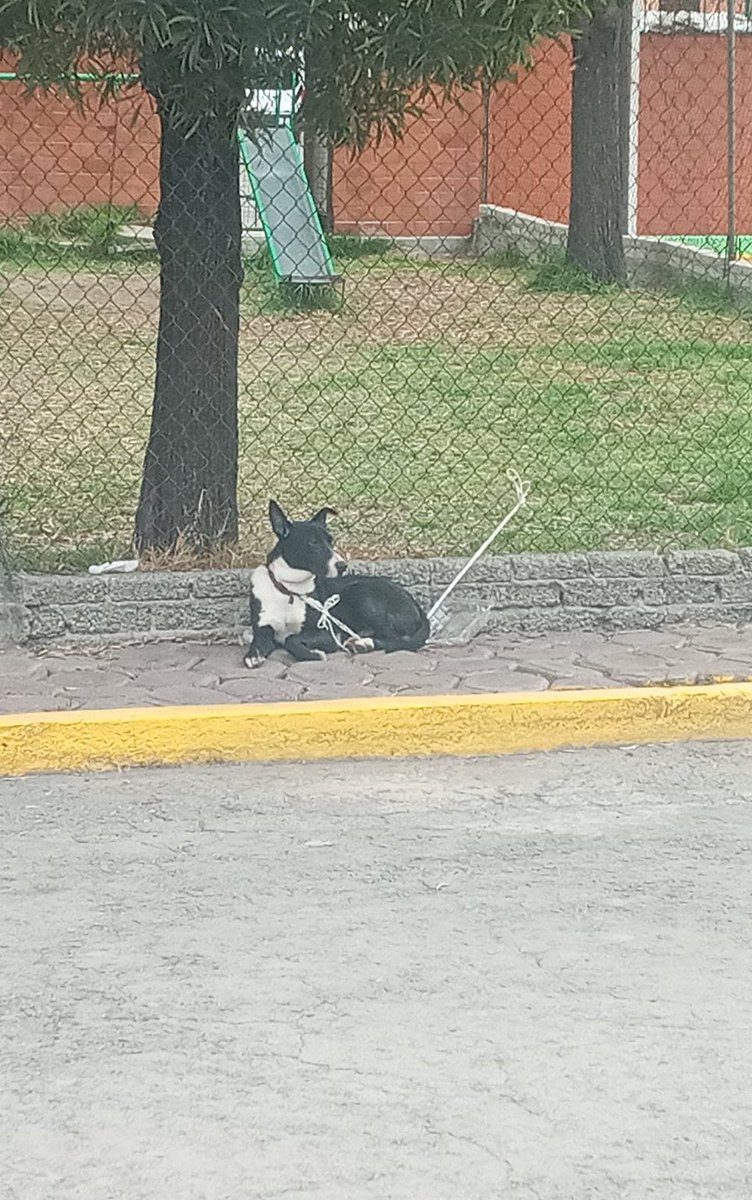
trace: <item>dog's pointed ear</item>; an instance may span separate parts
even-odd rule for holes
[[[286,515],[278,503],[274,500],[270,500],[269,507],[269,517],[272,529],[276,536],[281,539],[288,536],[290,528],[290,523]]]
[[[320,524],[326,526],[328,516],[338,516],[337,510],[330,507],[324,507],[317,512],[310,518],[310,522]]]

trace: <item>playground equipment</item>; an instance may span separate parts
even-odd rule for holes
[[[333,285],[338,279],[328,244],[305,170],[301,150],[294,133],[294,92],[277,92],[260,95],[254,104],[256,129],[253,138],[240,126],[238,133],[241,161],[250,184],[255,205],[265,237],[276,279],[279,283],[310,286]],[[292,97],[288,105],[284,104],[284,95]]]
[[[290,123],[286,121],[276,126],[261,128],[254,141],[241,129],[238,133],[241,157],[249,180],[277,281],[297,285],[330,285],[338,282],[333,261],[304,169],[301,152]]]
[[[301,151],[294,132],[296,81],[293,77],[291,90],[279,89],[249,93],[249,107],[254,110],[255,135],[252,139],[242,127],[238,127],[238,141],[242,166],[249,182],[277,281],[296,286],[331,286],[339,281],[305,170]],[[77,82],[96,82],[104,77],[96,74],[80,73],[76,75]],[[125,74],[114,74],[108,77],[121,84],[132,82],[138,77]],[[18,81],[19,76],[15,72],[0,72],[0,82]]]

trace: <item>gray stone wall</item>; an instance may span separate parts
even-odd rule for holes
[[[492,254],[519,254],[523,260],[533,264],[545,262],[553,253],[564,254],[568,226],[492,205],[481,205],[472,240],[472,254],[477,257]],[[709,251],[649,237],[625,237],[624,242],[629,281],[644,285],[678,283],[694,280],[721,282],[725,281],[725,265],[722,257]],[[738,262],[731,265],[729,283],[732,291],[743,297],[752,297],[752,263]]]
[[[23,639],[25,613],[19,601],[19,596],[15,582],[0,561],[0,648],[16,644]]]
[[[451,608],[470,617],[482,613],[482,627],[503,631],[646,628],[684,621],[703,623],[752,620],[752,550],[697,550],[656,554],[648,552],[608,552],[504,555],[486,558],[476,565],[452,598]],[[32,644],[117,642],[122,640],[223,639],[239,637],[247,622],[249,570],[194,572],[143,572],[122,576],[19,576],[16,582],[14,628],[18,638]],[[383,562],[352,567],[387,574],[403,582],[428,606],[462,565],[461,558]]]

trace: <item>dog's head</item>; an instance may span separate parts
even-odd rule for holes
[[[276,501],[272,500],[269,506],[270,523],[277,540],[267,559],[269,565],[274,565],[275,573],[281,582],[288,584],[304,583],[312,577],[323,578],[335,578],[346,570],[346,561],[337,549],[327,526],[327,518],[337,514],[333,508],[324,507],[306,521],[291,521]]]

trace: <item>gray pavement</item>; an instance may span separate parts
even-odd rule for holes
[[[479,637],[466,646],[430,647],[420,653],[372,654],[351,659],[339,653],[324,663],[297,664],[281,651],[256,672],[244,668],[240,646],[169,643],[92,649],[0,652],[0,713],[176,704],[208,704],[450,692],[537,691],[551,689],[752,678],[752,626],[711,627],[684,626],[608,634],[580,631],[534,635],[506,634]]]
[[[0,997],[0,1175],[4,1200],[485,1200],[747,1200],[752,1192],[752,1048],[751,1025],[752,746],[716,744],[560,753],[495,760],[189,768],[0,781],[0,834],[3,844]]]

